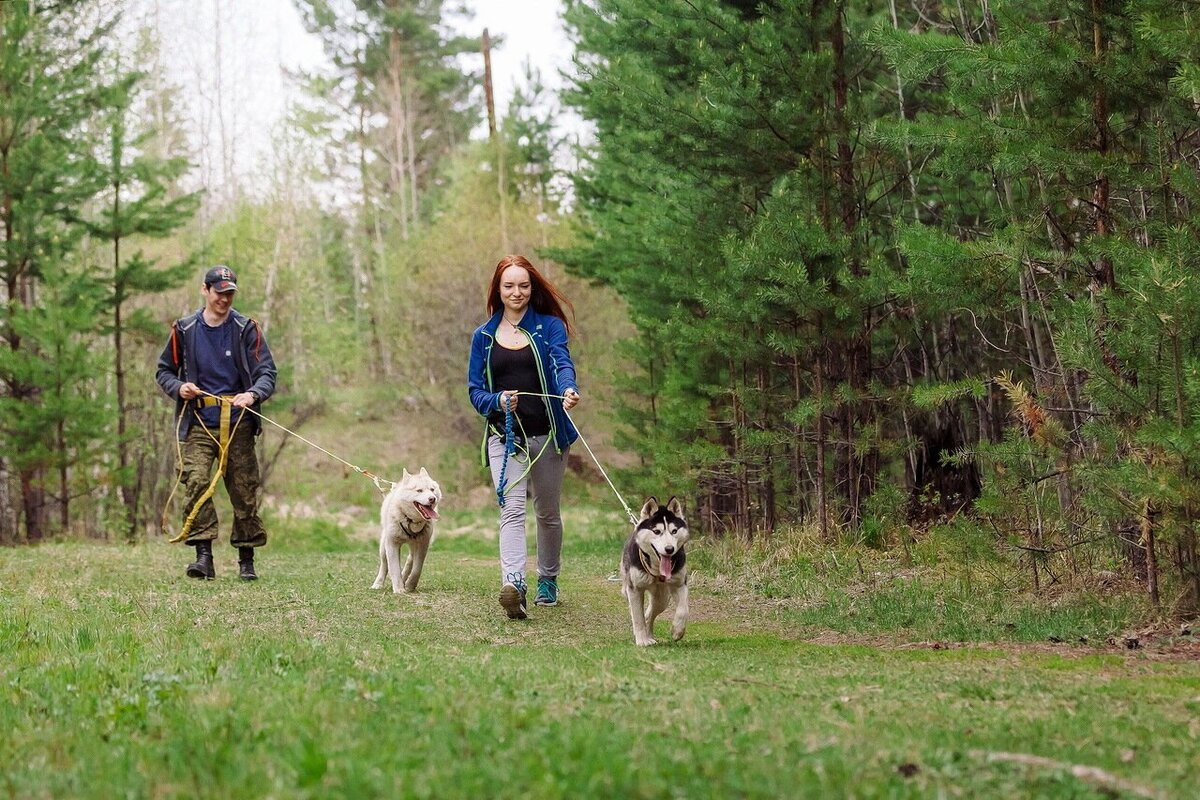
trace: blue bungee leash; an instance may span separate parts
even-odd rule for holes
[[[518,448],[514,426],[514,422],[521,427],[522,440],[527,440],[520,418],[515,413],[510,406],[509,398],[505,398],[505,424],[504,451],[499,478],[497,482],[497,497],[499,506],[503,508],[505,504],[506,489],[509,483],[519,483],[531,472],[534,465],[550,444],[550,439],[546,438],[541,450],[533,457],[526,448],[520,448],[525,454],[527,462],[525,471],[512,481],[508,480],[506,475],[509,458],[515,455]]]
[[[496,489],[499,506],[503,508],[505,504],[505,492],[507,485],[506,473],[509,458],[515,451],[515,438],[513,428],[514,413],[511,406],[511,398],[503,396],[505,415],[504,452]]]

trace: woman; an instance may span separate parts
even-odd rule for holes
[[[492,277],[486,302],[490,318],[473,333],[468,375],[469,399],[486,421],[483,451],[501,502],[499,544],[502,585],[500,603],[510,619],[526,619],[526,547],[525,516],[527,488],[531,484],[537,521],[538,585],[534,603],[541,606],[557,606],[562,534],[560,496],[569,447],[579,435],[565,412],[581,401],[567,340],[571,328],[563,307],[573,311],[573,305],[522,255],[509,255],[499,261]],[[506,409],[512,412],[511,428],[517,449],[506,458]]]

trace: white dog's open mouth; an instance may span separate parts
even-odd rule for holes
[[[413,504],[426,520],[435,520],[439,519],[439,515],[433,504],[425,505],[414,501]]]

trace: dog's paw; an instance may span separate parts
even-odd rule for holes
[[[375,581],[371,586],[371,590],[377,590],[383,588],[383,582],[379,581]]]
[[[687,628],[679,627],[681,628],[674,629],[672,633],[672,637],[673,641],[677,641],[681,640],[684,636]]]
[[[635,639],[636,646],[651,646],[657,644],[657,641],[652,637],[646,637],[642,639]]]

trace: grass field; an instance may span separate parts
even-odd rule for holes
[[[1130,650],[1103,643],[1128,621],[1121,603],[1022,606],[1007,595],[971,585],[938,588],[913,575],[852,588],[815,558],[770,566],[729,556],[713,543],[695,543],[691,625],[683,642],[636,649],[613,572],[621,540],[594,514],[570,523],[560,608],[534,609],[528,622],[509,622],[496,604],[497,572],[487,513],[448,515],[416,595],[371,592],[376,548],[367,536],[315,521],[276,528],[276,540],[260,555],[260,582],[238,583],[233,549],[220,543],[217,581],[197,582],[181,575],[191,550],[163,544],[136,546],[60,543],[0,552],[0,795],[18,798],[467,797],[1193,797],[1200,772],[1200,662],[1162,650]]]

